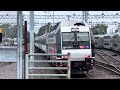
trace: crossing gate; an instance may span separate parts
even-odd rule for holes
[[[25,75],[25,79],[30,79],[30,77],[65,77],[68,79],[70,78],[70,54],[52,54],[38,53],[28,53],[30,54],[26,54],[26,63],[25,68],[26,66],[25,70],[26,68],[25,72],[26,71]],[[67,59],[65,60],[60,59],[58,60],[52,59],[54,60],[40,60],[42,59],[37,60],[31,60],[30,57],[33,56],[38,56],[43,57],[44,56],[48,56],[57,57],[55,56],[67,57]],[[54,67],[48,66],[50,67],[46,66],[48,67],[45,66],[42,66],[42,64],[39,66],[31,66],[30,63],[67,63],[67,67]],[[59,74],[55,73],[49,73],[51,74],[45,73],[40,74],[42,73],[36,73],[35,70],[67,70],[67,73],[66,74],[62,73]],[[32,70],[32,73],[30,73],[30,70]],[[33,58],[35,59],[35,57]],[[35,79],[37,78],[33,78]],[[40,78],[42,79],[44,78]]]

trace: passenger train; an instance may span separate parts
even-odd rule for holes
[[[94,62],[95,57],[94,59],[95,54],[94,49],[94,42],[95,40],[92,32],[88,25],[84,22],[72,21],[61,21],[63,22],[59,22],[55,27],[54,30],[46,34],[36,37],[35,38],[35,46],[40,49],[44,51],[46,53],[50,53],[50,54],[54,53],[61,54],[65,54],[70,53],[71,57],[71,58],[80,60],[78,61],[80,62],[72,62],[71,65],[72,74],[78,74],[82,72],[87,71],[93,68]],[[64,66],[64,64],[60,64],[59,62],[59,66]],[[66,58],[64,57],[58,57],[61,58]],[[52,57],[48,57],[51,59],[52,59]],[[58,62],[57,65],[55,66],[58,66]]]
[[[95,48],[103,48],[103,35],[94,35],[95,40],[94,44]]]
[[[95,35],[95,48],[103,48],[116,51],[119,52],[120,52],[120,34],[118,31],[117,33],[111,34],[107,34],[100,36],[102,35]],[[98,38],[102,39],[101,40],[100,39],[98,43]],[[102,44],[101,45],[101,43],[102,43]]]
[[[108,34],[105,34],[103,37],[103,42],[100,43],[103,43],[103,48],[112,49],[112,44],[111,39],[112,41],[112,35]]]

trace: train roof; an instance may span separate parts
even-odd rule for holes
[[[57,23],[53,28],[54,30],[49,33],[50,34],[54,34],[52,33],[56,34],[59,28],[59,27],[63,27],[72,26],[70,27],[77,26],[85,26],[89,27],[86,22],[82,21],[72,20],[68,20],[70,21],[62,21]],[[42,35],[35,38],[45,37],[47,35],[45,34]],[[87,29],[86,27],[85,30]]]
[[[67,26],[88,26],[88,24],[86,22],[82,21],[75,20],[72,20],[68,21],[62,21],[60,22],[62,27]]]

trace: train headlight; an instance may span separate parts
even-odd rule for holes
[[[90,55],[86,55],[83,57],[87,58],[91,56]]]
[[[63,58],[68,58],[68,56],[63,56]]]

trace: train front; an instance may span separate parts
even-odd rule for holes
[[[91,56],[93,56],[92,53],[93,51],[91,43],[92,40],[91,39],[92,36],[91,36],[89,27],[85,26],[76,26],[72,27],[61,27],[61,35],[62,33],[61,38],[62,38],[61,40],[62,44],[61,42],[62,46],[61,44],[62,48],[61,46],[62,50],[61,50],[63,55],[64,54],[70,53],[71,55],[71,73],[74,74],[79,74],[85,72],[83,71],[87,71],[93,68],[93,61],[94,57]]]

